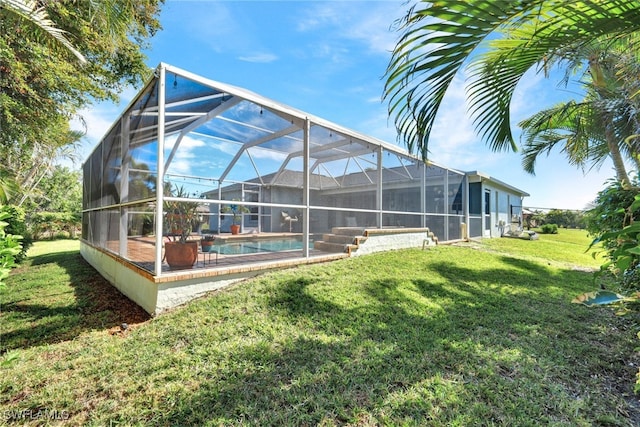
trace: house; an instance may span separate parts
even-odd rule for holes
[[[500,236],[506,230],[522,225],[522,200],[528,194],[480,172],[462,172],[430,162],[426,163],[395,146],[235,86],[213,81],[167,64],[159,64],[153,76],[116,121],[83,165],[84,186],[81,252],[84,258],[115,286],[150,313],[158,313],[214,289],[270,269],[330,260],[377,251],[471,238]],[[197,241],[204,232],[215,233],[214,253],[199,251],[191,268],[180,270],[169,268],[164,251],[171,233],[164,210],[167,202],[187,202],[199,204],[190,239]],[[229,205],[242,206],[239,235],[231,235]],[[180,187],[180,197],[171,190]]]
[[[523,216],[523,199],[529,194],[501,181],[481,172],[475,171],[466,173],[468,185],[469,199],[469,235],[475,237],[499,237],[510,231],[522,230],[524,221]]]

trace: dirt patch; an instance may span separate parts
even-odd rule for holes
[[[133,326],[145,322],[151,318],[147,312],[120,292],[106,280],[98,275],[94,276],[87,282],[86,297],[89,302],[83,311],[86,314],[107,313],[110,320],[109,324],[110,328],[115,326],[119,329],[122,324]]]

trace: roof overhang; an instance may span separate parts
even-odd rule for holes
[[[530,194],[522,190],[510,185],[487,174],[479,171],[471,171],[469,172],[465,172],[469,183],[487,182],[497,187],[499,187],[509,191],[510,192],[518,195],[521,197],[526,197],[530,196]]]

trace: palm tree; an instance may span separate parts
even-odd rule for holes
[[[567,78],[574,68],[581,67],[581,58],[588,58],[586,79],[584,83],[586,96],[582,102],[570,101],[542,111],[518,124],[523,130],[524,147],[523,166],[527,172],[534,173],[534,166],[538,156],[544,152],[548,152],[557,145],[564,142],[563,151],[571,164],[584,168],[587,163],[591,163],[593,167],[599,167],[608,156],[612,159],[618,181],[626,185],[630,184],[623,156],[630,160],[638,167],[638,144],[636,138],[629,138],[630,135],[636,135],[640,130],[636,95],[639,89],[637,80],[640,61],[637,56],[637,41],[633,38],[616,38],[611,40],[605,39],[596,44],[584,46],[580,51],[572,51],[563,56],[567,58],[574,58],[567,70]]]
[[[65,31],[57,27],[55,23],[50,19],[48,14],[44,7],[34,0],[0,0],[0,16],[3,20],[8,15],[26,22],[31,30],[35,33],[42,32],[50,37],[59,43],[70,52],[83,64],[87,62],[85,57],[81,54],[65,36]],[[19,185],[15,174],[10,174],[6,163],[0,170],[0,203],[7,203],[12,197],[16,195]],[[30,171],[38,170],[34,165]],[[55,43],[48,43],[50,45],[54,47]]]
[[[4,168],[0,167],[0,206],[8,202],[9,199],[15,191],[17,186],[14,179],[12,179]]]
[[[31,155],[39,151],[47,152],[46,162],[53,161],[53,155],[74,146],[61,147],[60,143],[77,137],[59,128],[82,107],[94,100],[115,99],[122,83],[136,84],[144,79],[149,72],[139,51],[146,39],[161,27],[156,18],[163,0],[85,0],[78,2],[47,0],[0,0],[0,27],[2,31],[3,62],[0,66],[0,120],[2,127],[0,134],[0,156],[3,160],[0,170],[0,201],[15,200],[25,183],[32,182],[31,171],[43,172],[39,167],[42,158]],[[26,154],[19,160],[34,159],[37,163],[17,169],[13,168],[16,163],[9,162],[7,152]],[[78,68],[76,62],[87,63],[81,51],[85,52],[92,62],[89,66]],[[40,50],[40,45],[44,45],[48,49]]]
[[[40,30],[59,42],[69,51],[79,59],[81,63],[86,63],[86,59],[73,45],[65,36],[65,31],[56,27],[55,23],[51,21],[44,7],[38,6],[38,2],[34,0],[0,0],[0,11],[14,15],[23,19],[30,24],[35,31]]]
[[[15,180],[18,186],[19,191],[15,192],[17,197],[11,199],[12,202],[18,206],[22,206],[27,200],[47,196],[42,194],[42,190],[40,184],[43,178],[52,173],[56,167],[57,160],[70,160],[75,164],[78,160],[79,144],[85,133],[75,130],[68,130],[61,133],[58,147],[49,143],[35,144],[31,150],[31,157],[26,160],[32,169],[23,168],[14,168]]]
[[[400,22],[401,37],[396,45],[386,73],[384,98],[389,101],[389,115],[395,115],[395,126],[410,152],[418,152],[425,160],[428,153],[428,140],[440,104],[454,76],[464,67],[469,66],[471,77],[467,87],[471,113],[477,130],[492,150],[517,149],[510,127],[510,105],[514,90],[524,74],[537,65],[542,65],[538,71],[546,70],[545,64],[572,48],[579,47],[605,36],[631,34],[640,30],[640,2],[624,0],[569,2],[562,0],[532,0],[528,1],[472,1],[420,2],[414,5]],[[478,47],[490,37],[486,52],[476,55]]]
[[[523,159],[522,164],[525,171],[535,175],[535,164],[539,156],[544,153],[548,153],[554,148],[562,144],[562,150],[570,164],[584,169],[589,163],[592,168],[598,168],[607,157],[612,158],[618,181],[629,184],[629,179],[621,152],[626,152],[627,157],[635,162],[629,146],[624,143],[624,139],[615,138],[615,133],[607,130],[610,123],[609,116],[614,112],[605,113],[598,107],[598,103],[587,100],[583,102],[569,101],[541,111],[531,117],[520,122],[519,125],[523,130],[522,138],[525,142],[523,146]]]

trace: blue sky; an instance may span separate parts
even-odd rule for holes
[[[393,119],[388,117],[386,104],[381,100],[385,71],[398,34],[393,29],[394,21],[405,13],[407,6],[404,1],[252,1],[166,0],[160,19],[163,29],[150,42],[147,64],[154,69],[162,61],[211,79],[239,86],[344,126],[392,143],[397,143]],[[478,170],[530,193],[524,206],[543,208],[582,209],[595,198],[607,179],[615,175],[608,161],[597,171],[583,172],[570,166],[559,152],[554,152],[538,161],[535,176],[522,172],[520,153],[490,151],[474,132],[466,111],[464,91],[464,74],[456,77],[440,111],[429,145],[431,160],[439,164],[464,171]],[[546,80],[542,75],[531,73],[519,85],[512,104],[512,117],[516,139],[520,135],[514,124],[541,109],[573,95],[571,89],[557,88],[557,79]],[[88,127],[83,156],[87,156],[138,90],[132,88],[122,93],[120,104],[100,103],[82,112]]]

